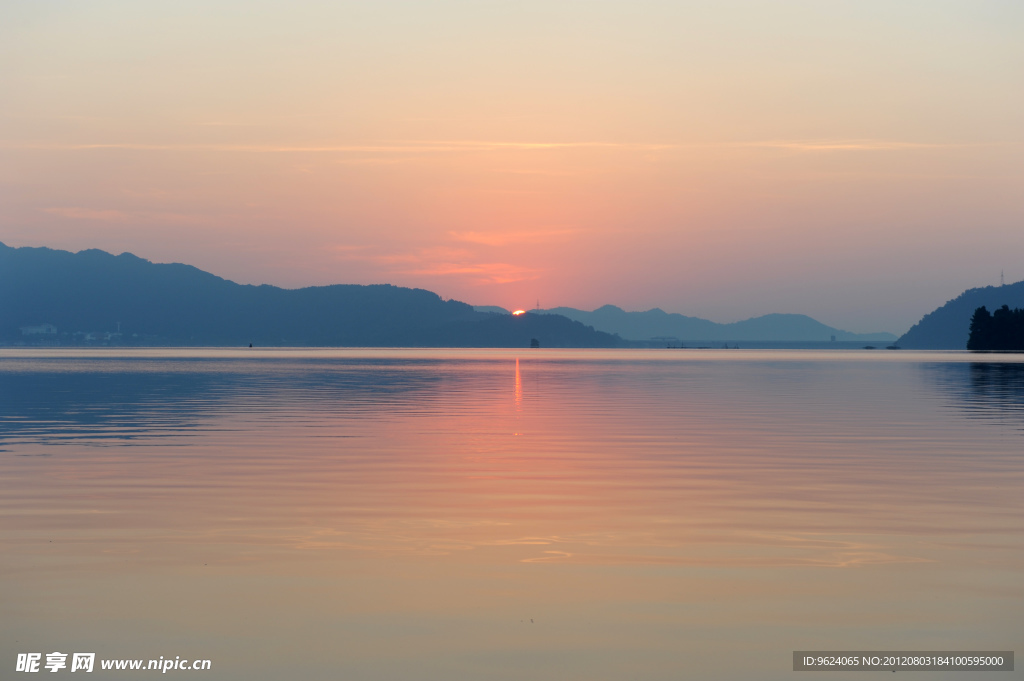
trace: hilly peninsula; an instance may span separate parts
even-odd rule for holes
[[[1024,307],[1024,280],[1012,284],[1001,286],[992,286],[970,289],[925,316],[899,339],[898,343],[903,347],[914,349],[951,349],[962,350],[966,348],[970,330],[971,318],[977,308],[984,306],[990,311],[998,310],[1004,305],[1014,308]]]
[[[267,285],[241,285],[185,264],[157,264],[128,253],[117,255],[94,249],[75,253],[45,248],[12,248],[0,243],[0,343],[10,345],[277,346],[400,347],[529,347],[535,338],[541,347],[623,347],[626,341],[562,316],[527,314],[516,317],[475,311],[469,304],[444,299],[429,291],[386,285],[338,285],[288,289]]]

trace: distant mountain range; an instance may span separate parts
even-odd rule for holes
[[[528,314],[517,317],[476,312],[470,305],[453,300],[446,301],[430,291],[383,285],[337,285],[290,290],[266,285],[240,285],[184,264],[155,264],[127,253],[116,256],[96,249],[74,253],[44,248],[12,248],[0,243],[0,342],[9,345],[116,345],[261,346],[529,347],[536,338],[542,347],[625,347],[624,340],[560,316]]]
[[[385,285],[338,285],[295,289],[237,284],[184,264],[155,264],[127,253],[116,256],[96,249],[74,253],[44,248],[12,248],[0,243],[0,345],[201,345],[421,347],[529,347],[534,338],[544,347],[627,347],[661,341],[687,343],[806,343],[888,344],[896,339],[891,333],[853,333],[830,327],[802,314],[770,314],[726,325],[656,309],[630,313],[610,304],[589,312],[567,307],[531,311],[515,317],[501,307],[474,307],[458,301],[444,300],[430,291]],[[900,347],[923,349],[965,349],[972,314],[979,306],[1024,308],[1024,281],[1005,286],[971,289],[927,315],[896,342]]]
[[[1013,308],[1024,308],[1024,280],[1013,284],[970,289],[926,315],[905,334],[899,339],[898,344],[902,347],[913,349],[966,349],[972,315],[978,307],[985,306],[991,313],[1003,305]]]
[[[639,341],[674,339],[683,342],[827,342],[831,341],[892,342],[897,337],[890,333],[853,333],[827,326],[805,315],[795,314],[770,314],[734,323],[722,324],[699,318],[664,312],[657,308],[642,312],[627,312],[613,305],[606,305],[591,312],[565,307],[533,311],[539,314],[563,316],[606,332],[616,334],[626,339]],[[509,313],[501,308],[478,306],[477,310]]]

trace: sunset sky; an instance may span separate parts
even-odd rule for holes
[[[8,0],[0,5],[0,240],[8,245],[131,252],[156,262],[185,262],[236,281],[293,287],[335,283],[387,283],[419,287],[474,304],[593,308],[609,302],[630,310],[661,309],[727,322],[772,312],[803,313],[850,331],[904,331],[931,309],[971,287],[1024,279],[1024,4],[1018,0],[805,2],[585,0],[311,2],[178,0],[170,2]]]

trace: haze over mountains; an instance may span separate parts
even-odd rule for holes
[[[591,312],[568,307],[534,310],[538,314],[563,316],[603,331],[616,334],[628,340],[641,341],[726,342],[815,343],[832,342],[893,342],[897,336],[888,332],[866,333],[854,333],[827,326],[808,316],[799,314],[770,314],[734,323],[719,323],[675,313],[667,313],[658,308],[640,312],[629,312],[612,305],[605,305]],[[491,306],[476,306],[477,311],[511,314],[503,308]]]
[[[734,323],[723,324],[675,313],[667,313],[657,308],[642,312],[627,312],[615,306],[607,305],[590,312],[563,307],[538,311],[543,314],[558,314],[606,332],[614,333],[631,340],[643,340],[655,338],[670,338],[694,341],[778,341],[869,341],[888,342],[897,339],[894,334],[884,332],[872,333],[853,333],[827,326],[805,315],[795,314],[770,314]]]

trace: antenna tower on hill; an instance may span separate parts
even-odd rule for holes
[[[1004,270],[1001,270],[1000,277],[1000,287],[1005,286]]]

